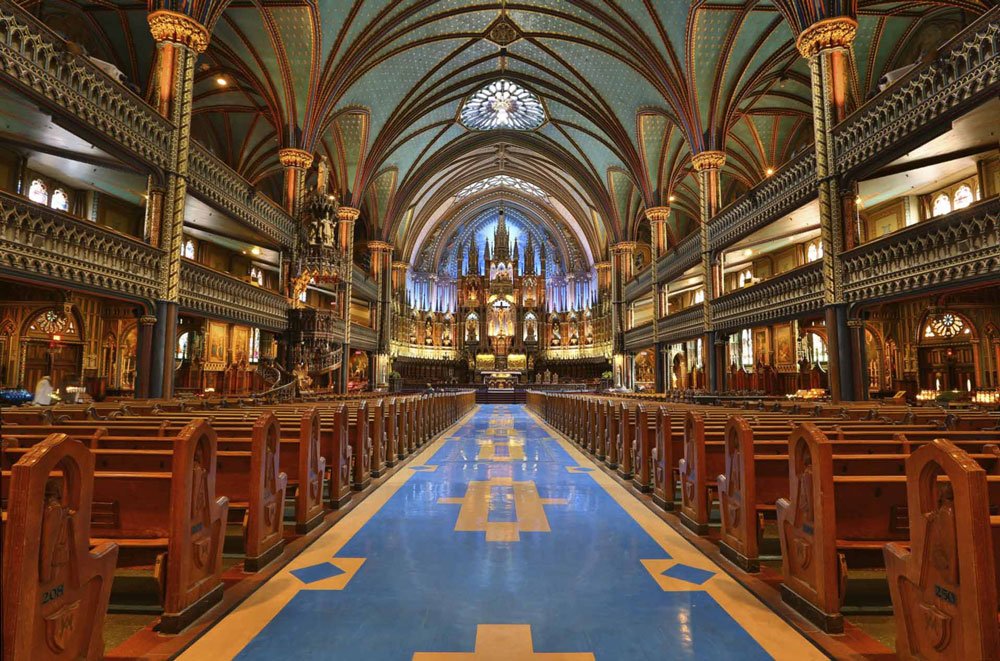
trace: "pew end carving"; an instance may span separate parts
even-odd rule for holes
[[[159,567],[159,579],[164,587],[163,613],[156,629],[163,633],[176,633],[182,630],[222,598],[222,554],[229,499],[215,496],[217,440],[216,434],[205,420],[197,419],[186,425],[178,435],[174,447],[174,459],[170,501],[171,534],[165,560]]]
[[[897,655],[903,659],[1000,659],[1000,628],[998,622],[997,560],[995,544],[1000,521],[990,518],[990,495],[987,475],[983,468],[965,452],[946,440],[938,439],[917,449],[908,459],[906,467],[910,546],[893,543],[887,545],[884,552],[895,616]]]
[[[827,633],[843,633],[843,617],[840,612],[846,579],[846,569],[843,556],[836,551],[834,513],[826,501],[833,493],[832,447],[826,435],[812,423],[801,423],[789,437],[789,499],[782,498],[777,501],[778,532],[782,555],[783,582],[781,588],[782,598]]]
[[[255,572],[279,555],[283,547],[283,517],[288,478],[286,473],[280,471],[280,426],[273,413],[265,412],[254,422],[251,441],[250,500],[245,523],[245,554],[244,569],[249,572]]]
[[[758,521],[755,499],[755,480],[753,434],[750,423],[741,416],[733,416],[728,419],[725,431],[725,472],[717,477],[721,514],[721,532],[720,547],[722,554],[744,571],[755,572],[760,570]]]
[[[103,622],[109,602],[118,549],[116,543],[104,542],[91,550],[89,541],[95,458],[83,444],[62,434],[52,434],[27,452],[11,469],[9,505],[3,556],[3,658],[15,661],[58,659],[101,659],[104,653]]]

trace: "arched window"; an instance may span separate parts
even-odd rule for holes
[[[697,304],[703,303],[705,299],[705,294],[704,290],[700,289],[695,292],[694,299],[694,303]]]
[[[942,193],[934,199],[932,210],[932,216],[936,217],[950,213],[952,210],[952,206],[951,201],[947,193]]]
[[[829,359],[827,345],[824,339],[816,333],[808,333],[809,341],[808,346],[810,361],[813,365],[818,365],[824,368],[827,364]]]
[[[738,276],[738,286],[741,288],[753,284],[753,274],[752,269],[749,268],[745,270],[740,272]]]
[[[822,258],[824,254],[823,245],[821,241],[816,241],[809,244],[807,248],[807,262],[814,262]]]
[[[968,185],[963,185],[958,188],[954,194],[952,208],[956,210],[966,208],[973,204],[975,197],[971,187]]]
[[[249,273],[252,282],[257,285],[263,287],[264,285],[264,275],[262,270],[252,266]]]
[[[743,368],[749,371],[754,367],[752,332],[748,329],[743,329],[740,334],[741,362]]]
[[[945,312],[929,318],[924,329],[923,337],[930,338],[946,339],[962,335],[971,335],[971,329],[960,316],[952,312]]]
[[[298,300],[303,303],[305,303],[307,298],[307,292],[308,291],[304,290],[303,291],[299,293]]]
[[[47,205],[49,201],[48,186],[40,179],[34,179],[31,183],[28,192],[28,198],[34,202]]]
[[[254,327],[251,331],[250,342],[249,363],[259,363],[260,357],[260,352],[261,338],[260,329]]]
[[[175,360],[187,360],[190,356],[190,344],[191,332],[189,331],[183,333],[178,337],[175,355]]]
[[[54,209],[66,212],[69,210],[69,200],[68,196],[64,190],[60,188],[57,188],[52,195],[50,206]]]
[[[193,240],[189,239],[185,241],[183,248],[183,256],[188,259],[195,259],[195,244]]]

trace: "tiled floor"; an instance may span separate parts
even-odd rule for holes
[[[822,654],[565,441],[554,437],[521,406],[482,406],[460,426],[434,443],[188,650],[183,659],[333,659],[410,660],[537,659],[549,661],[680,659],[824,658]]]

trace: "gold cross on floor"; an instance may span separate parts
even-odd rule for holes
[[[411,661],[579,661],[596,661],[593,653],[534,653],[530,625],[490,625],[482,624],[477,627],[475,652],[416,652]]]
[[[551,532],[543,505],[565,505],[569,500],[561,498],[540,498],[534,481],[515,482],[510,478],[495,477],[487,481],[470,481],[464,498],[440,498],[438,504],[460,504],[461,507],[454,531],[486,531],[486,542],[508,542],[519,541],[521,532]],[[508,508],[491,507],[495,488],[499,490],[504,506],[508,497],[513,499],[512,513]],[[491,510],[498,514],[513,514],[512,520],[500,521],[489,521]]]
[[[480,461],[523,461],[525,457],[524,445],[523,441],[492,441],[488,440],[479,442],[479,449],[476,459]],[[496,452],[498,448],[506,448],[506,454]]]

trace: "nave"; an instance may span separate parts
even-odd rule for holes
[[[521,406],[481,405],[419,455],[186,651],[180,659],[269,659],[294,649],[296,659],[412,659],[416,661],[491,659],[601,660],[626,659],[825,658],[812,645],[577,450]]]

